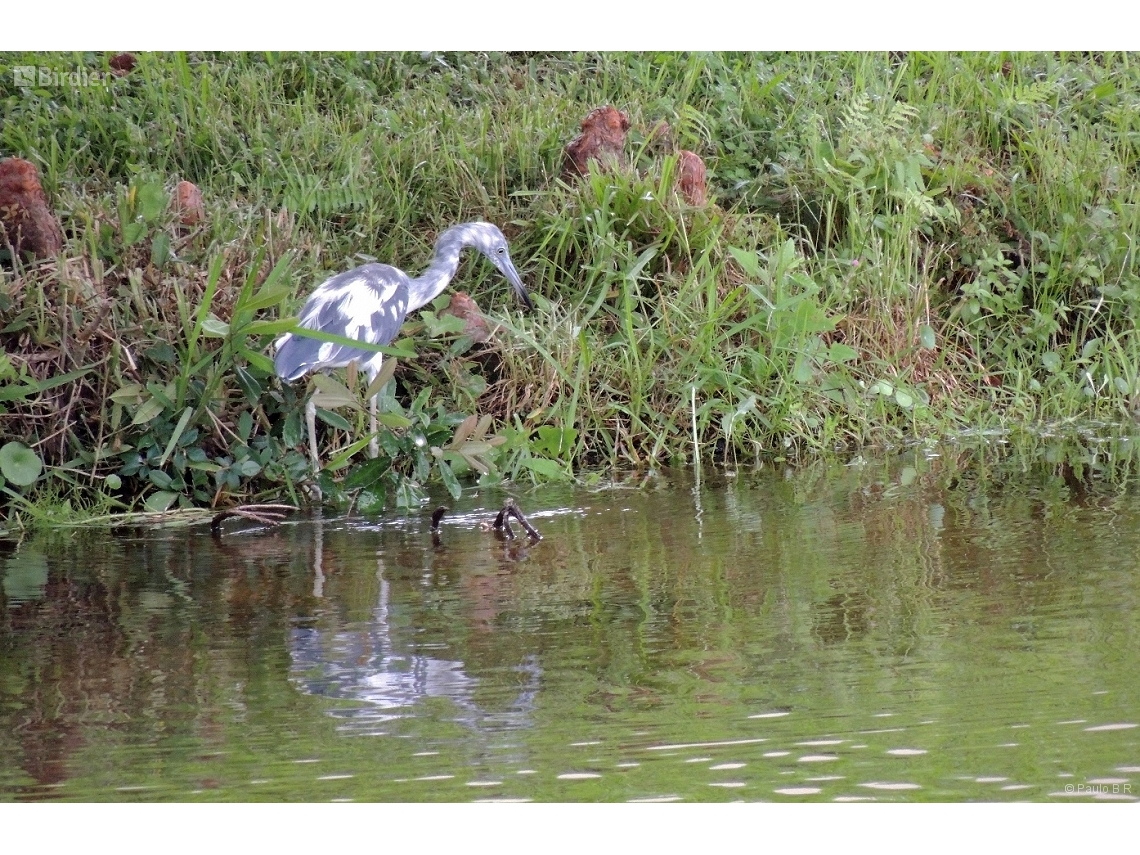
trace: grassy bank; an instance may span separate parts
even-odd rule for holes
[[[61,257],[36,264],[6,255],[0,266],[0,435],[24,442],[44,468],[33,478],[4,476],[8,518],[228,504],[300,495],[307,473],[301,412],[306,386],[283,387],[273,375],[270,345],[318,281],[372,257],[418,272],[443,227],[483,218],[501,225],[539,310],[522,315],[490,265],[474,257],[463,264],[455,288],[471,293],[499,330],[480,346],[444,313],[449,295],[405,325],[395,379],[385,390],[381,458],[367,461],[364,414],[353,405],[322,412],[325,498],[365,509],[415,505],[423,485],[437,478],[453,491],[474,477],[531,482],[588,468],[719,461],[744,464],[770,452],[791,456],[987,428],[1078,420],[1131,430],[1140,401],[1137,149],[1140,144],[1140,70],[1131,55],[908,55],[141,55],[131,73],[92,85],[17,86],[15,66],[107,72],[109,54],[0,56],[0,154],[34,161],[64,229]],[[627,111],[632,125],[623,165],[570,183],[560,180],[561,151],[588,110],[605,103]],[[696,151],[708,164],[711,204],[689,207],[674,189],[676,158],[652,143],[651,128],[667,120],[677,147]],[[202,189],[207,218],[185,227],[168,205],[169,193],[182,178]],[[363,380],[325,400],[362,402]]]

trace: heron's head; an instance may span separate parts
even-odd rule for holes
[[[497,268],[509,282],[520,301],[529,309],[533,309],[534,305],[527,294],[520,277],[510,257],[507,241],[499,228],[492,224],[482,222],[469,224],[470,230],[468,234],[474,247],[487,257]]]

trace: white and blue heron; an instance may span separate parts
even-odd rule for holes
[[[534,307],[511,260],[506,239],[498,227],[486,222],[472,222],[449,227],[437,239],[431,264],[419,277],[411,278],[400,269],[386,264],[369,263],[330,277],[313,291],[300,313],[299,326],[377,345],[387,345],[396,337],[408,313],[427,305],[446,288],[458,269],[462,248],[473,247],[488,258],[507,279],[526,308]],[[355,362],[368,374],[370,386],[379,373],[384,357],[381,353],[286,333],[276,341],[275,372],[287,383],[298,379],[310,371],[340,368]],[[305,412],[314,479],[320,468],[315,433],[316,404],[310,396]],[[370,457],[378,457],[377,395],[370,399]]]

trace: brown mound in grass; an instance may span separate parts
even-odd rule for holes
[[[564,148],[563,177],[582,176],[588,173],[588,162],[593,159],[606,166],[613,166],[622,155],[627,132],[630,128],[630,121],[627,113],[608,105],[591,111],[581,123],[581,133]]]
[[[704,206],[707,200],[706,175],[706,168],[702,159],[692,151],[682,150],[678,156],[678,169],[677,184],[682,195],[689,204],[695,206]]]
[[[58,255],[62,248],[63,238],[61,230],[40,183],[35,165],[19,158],[11,158],[0,162],[0,215],[7,241],[17,253],[27,253],[36,258],[44,258]]]
[[[202,194],[199,188],[191,182],[184,180],[179,182],[176,188],[173,201],[173,207],[178,212],[180,221],[184,225],[191,226],[199,223],[205,218],[205,208]]]

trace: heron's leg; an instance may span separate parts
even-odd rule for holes
[[[369,446],[370,457],[374,459],[378,457],[379,452],[378,441],[377,401],[378,395],[374,395],[370,400],[370,426],[371,434]]]
[[[311,397],[305,407],[305,414],[313,473],[314,481],[318,476],[320,471],[320,467],[315,430],[316,407]]]
[[[378,399],[379,389],[369,400],[370,414],[370,429],[369,452],[370,458],[375,459],[379,456],[377,410],[378,412]],[[369,381],[368,389],[371,390],[377,378],[382,360],[367,362],[365,367]]]

